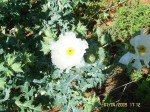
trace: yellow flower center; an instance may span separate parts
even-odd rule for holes
[[[139,47],[137,48],[140,55],[141,55],[145,54],[146,50],[146,47],[143,45],[139,45],[141,46],[137,46]]]
[[[66,51],[66,53],[69,57],[70,56],[74,55],[75,51],[76,50],[72,48],[68,48]]]

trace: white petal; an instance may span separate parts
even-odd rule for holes
[[[141,36],[139,35],[135,37],[130,40],[130,44],[135,47],[136,46],[139,44],[139,40],[141,39]]]
[[[119,61],[119,63],[121,63],[125,65],[128,65],[134,58],[134,54],[133,54],[129,52],[128,52],[124,55],[123,55]]]
[[[135,47],[139,46],[140,45],[150,46],[149,42],[150,40],[150,35],[139,35],[137,36],[136,36],[130,40],[131,45]]]
[[[142,67],[142,65],[140,61],[141,60],[136,59],[138,60],[134,60],[136,61],[131,65],[139,71],[141,71]]]
[[[83,58],[80,62],[81,63],[79,63],[75,66],[78,68],[85,66],[85,62]]]

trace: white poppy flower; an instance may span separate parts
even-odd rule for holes
[[[85,62],[84,61],[84,57],[83,59],[84,53],[85,53],[87,48],[88,48],[88,43],[84,40],[79,39],[81,38],[76,38],[76,37],[75,33],[71,32],[67,32],[65,33],[60,35],[58,40],[55,42],[51,43],[50,47],[51,53],[52,62],[56,67],[61,69],[62,70],[68,69],[66,70],[68,70],[74,66],[79,67],[84,66]]]
[[[134,46],[135,51],[136,59],[143,60],[145,65],[149,68],[150,56],[150,35],[139,35],[135,37],[130,40],[131,45]]]
[[[119,61],[119,63],[121,63],[125,65],[128,65],[134,58],[134,54],[133,54],[129,52],[128,52],[124,55],[123,55]]]

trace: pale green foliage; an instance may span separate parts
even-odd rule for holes
[[[51,28],[48,28],[44,30],[44,35],[46,36],[43,37],[43,41],[41,41],[42,47],[41,51],[43,51],[44,55],[49,53],[50,51],[50,50],[49,46],[51,42],[55,41],[56,37],[56,33],[52,32],[53,31],[49,29]]]
[[[42,47],[41,51],[43,51],[44,55],[49,53],[50,51],[49,44],[45,44],[42,42],[41,41]]]
[[[14,75],[13,71],[14,72],[23,72],[23,70],[21,68],[21,63],[17,62],[16,61],[17,56],[16,56],[13,54],[7,54],[4,59],[7,61],[0,63],[0,72],[5,75],[10,76]]]
[[[5,86],[6,82],[4,78],[0,78],[0,89],[4,89],[4,84]]]
[[[8,100],[10,96],[10,88],[6,89],[8,88],[3,89],[3,91],[1,93],[5,95],[3,99],[0,99],[0,103],[4,102]]]
[[[29,100],[23,103],[22,103],[17,99],[16,98],[15,104],[20,107],[21,111],[25,112],[24,111],[25,108],[27,111],[32,111],[30,110],[35,111],[42,111],[41,106],[42,105],[40,105],[36,107],[33,105],[32,104],[32,100]]]
[[[77,25],[76,31],[84,36],[86,35],[87,28],[85,28],[87,27],[81,24],[83,23],[79,22]]]
[[[19,63],[13,63],[11,66],[12,69],[16,72],[23,72],[23,70],[21,68],[21,64]]]

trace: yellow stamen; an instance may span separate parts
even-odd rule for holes
[[[70,56],[74,55],[75,51],[76,50],[72,48],[68,48],[66,51],[66,53],[69,57]]]
[[[139,47],[137,48],[140,55],[141,55],[145,54],[146,50],[146,47],[143,45],[139,45],[141,46],[137,46]]]

